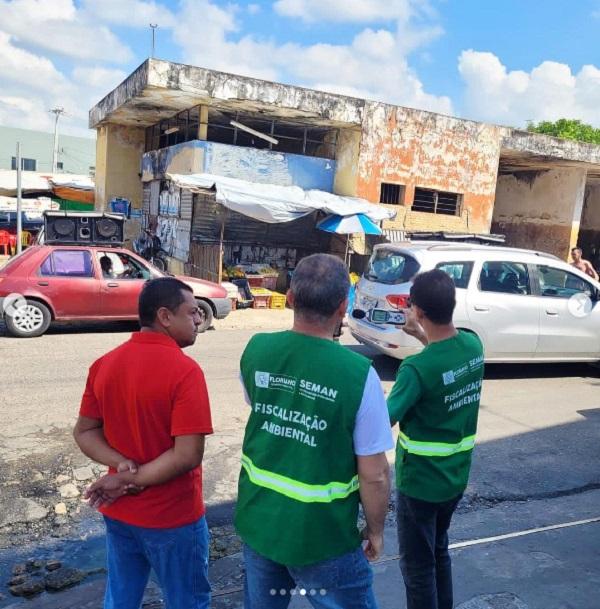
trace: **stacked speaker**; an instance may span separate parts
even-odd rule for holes
[[[124,240],[123,226],[125,218],[121,215],[113,214],[59,212],[46,212],[44,216],[44,242],[48,244],[88,245],[99,244],[121,245]]]

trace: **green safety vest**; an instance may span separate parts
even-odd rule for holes
[[[255,335],[250,341],[241,359],[242,378],[251,403],[251,412],[245,431],[235,519],[236,528],[243,541],[260,554],[278,563],[293,566],[308,565],[350,552],[361,544],[357,523],[359,498],[357,468],[353,445],[353,432],[370,366],[369,360],[331,341],[289,331]]]
[[[417,373],[422,390],[421,400],[401,420],[396,455],[396,484],[398,489],[406,495],[426,501],[441,502],[455,498],[465,490],[469,475],[477,425],[484,368],[482,343],[475,335],[461,331],[455,337],[429,345],[420,353],[406,358],[402,363],[401,367],[410,366]]]

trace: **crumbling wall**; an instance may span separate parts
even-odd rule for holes
[[[381,182],[402,184],[405,188],[404,206],[394,206],[398,212],[396,219],[386,224],[386,228],[466,231],[488,233],[491,224],[501,139],[504,133],[504,128],[401,107],[396,107],[368,101],[365,106],[359,164],[357,195],[379,203]],[[413,202],[416,186],[462,195],[462,212],[455,216],[412,212],[410,208]]]
[[[572,246],[576,245],[583,203],[586,178],[586,170],[579,168],[561,168],[549,170],[517,172],[499,176],[493,217],[492,232],[506,234],[508,245],[545,251],[566,259]]]

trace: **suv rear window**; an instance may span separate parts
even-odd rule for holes
[[[366,279],[386,284],[399,284],[408,282],[418,273],[420,266],[418,262],[412,257],[406,254],[392,250],[382,248],[375,250],[369,261],[367,269],[364,275]]]

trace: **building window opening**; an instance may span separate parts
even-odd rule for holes
[[[260,114],[246,114],[238,112],[230,112],[211,107],[200,121],[200,108],[197,106],[158,123],[146,129],[146,151],[156,150],[191,140],[202,139],[213,142],[264,149],[309,156],[332,159],[336,157],[337,130],[324,126],[303,124],[285,120],[270,118]]]
[[[36,159],[21,158],[21,169],[24,171],[36,171],[36,166],[37,164]],[[11,157],[11,169],[16,171],[17,167],[17,161],[16,157]]]
[[[387,183],[381,183],[380,198],[380,203],[385,204],[398,205],[402,205],[404,201],[405,186],[399,184]]]
[[[418,212],[448,215],[459,215],[462,199],[462,195],[456,193],[452,193],[420,188],[416,188],[414,200],[411,209]]]

